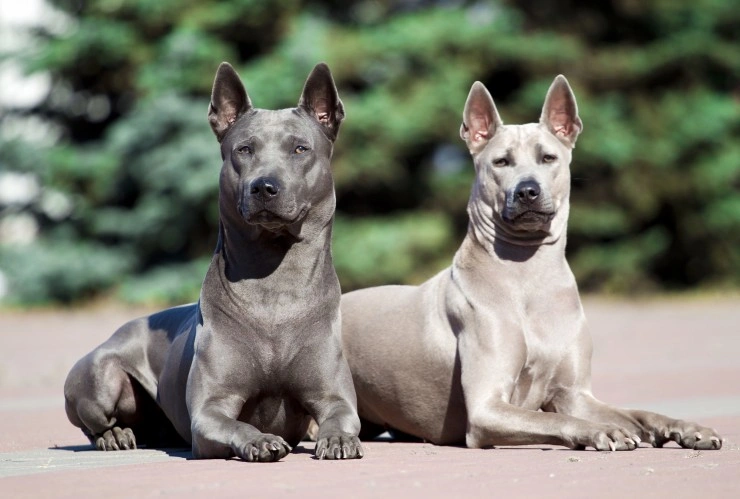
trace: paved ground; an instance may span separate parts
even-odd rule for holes
[[[191,461],[184,450],[105,453],[90,451],[82,434],[68,423],[63,411],[62,390],[64,378],[73,362],[112,333],[117,325],[146,311],[117,308],[101,308],[70,311],[0,312],[0,496],[10,498],[79,497],[200,497],[210,494],[226,497],[249,494],[302,497],[334,496],[363,497],[489,497],[495,494],[511,497],[617,497],[632,493],[644,497],[740,497],[740,297],[707,298],[639,302],[614,302],[590,299],[585,304],[595,342],[593,377],[596,396],[615,404],[655,410],[715,426],[726,439],[723,450],[698,452],[672,447],[662,449],[642,448],[630,453],[601,453],[548,447],[506,448],[482,450],[382,442],[366,443],[366,458],[350,462],[320,462],[312,459],[311,444],[304,445],[279,464],[250,464],[239,461]]]

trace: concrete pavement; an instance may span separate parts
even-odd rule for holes
[[[634,493],[642,497],[731,497],[740,496],[740,297],[647,300],[642,302],[586,300],[585,306],[595,344],[593,375],[595,395],[611,403],[654,410],[715,426],[726,440],[722,451],[691,451],[672,446],[661,449],[643,447],[633,452],[602,453],[545,446],[475,450],[422,444],[367,442],[365,459],[338,463],[312,459],[313,444],[304,444],[280,463],[252,464],[235,460],[193,461],[186,450],[146,450],[104,453],[91,450],[82,434],[68,423],[63,409],[62,385],[68,369],[78,358],[105,339],[123,322],[148,311],[113,307],[65,311],[0,312],[0,497],[201,497],[214,494],[224,498],[249,494],[312,497],[342,495],[350,497],[489,497],[496,494],[511,497],[616,497]]]

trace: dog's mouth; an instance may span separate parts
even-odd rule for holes
[[[257,225],[271,231],[277,231],[289,226],[299,223],[304,219],[308,211],[308,207],[304,206],[294,216],[277,213],[266,208],[260,210],[254,213],[250,213],[245,219],[248,224],[253,225]]]
[[[512,214],[504,213],[502,217],[505,222],[518,228],[526,230],[537,230],[550,223],[555,216],[555,212],[549,212],[533,210],[527,210]]]

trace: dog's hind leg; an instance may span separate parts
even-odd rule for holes
[[[135,393],[142,388],[136,386],[130,377],[120,366],[119,359],[112,353],[108,353],[97,349],[78,361],[69,374],[65,383],[65,409],[70,422],[81,429],[98,450],[123,450],[136,448],[136,438],[130,425],[137,421],[137,399],[140,394]]]
[[[152,369],[152,357],[146,352],[151,333],[146,326],[148,320],[134,320],[121,327],[111,338],[77,362],[68,375],[64,388],[66,413],[71,423],[80,428],[98,450],[117,450],[132,449],[142,444],[150,446],[177,446],[186,445],[155,401],[158,375]]]

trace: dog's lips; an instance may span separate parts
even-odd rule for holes
[[[528,210],[521,212],[512,217],[507,216],[506,214],[502,217],[504,221],[512,225],[519,226],[536,226],[538,228],[551,222],[555,215],[555,212],[544,212],[533,210]]]
[[[263,209],[255,213],[251,214],[246,218],[246,222],[252,225],[258,225],[270,230],[276,230],[302,221],[306,216],[308,209],[307,207],[302,207],[295,216],[286,216],[267,209]]]

